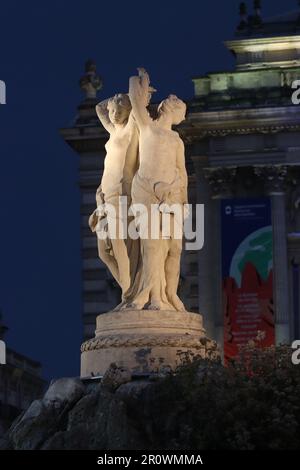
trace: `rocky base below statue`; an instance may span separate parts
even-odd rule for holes
[[[167,428],[172,415],[174,411],[174,421],[179,421],[175,416],[181,411],[175,407],[172,412],[166,408],[174,386],[167,380],[174,380],[175,375],[168,372],[157,374],[141,379],[134,378],[128,369],[120,368],[112,364],[101,380],[93,380],[83,381],[77,378],[62,378],[53,382],[42,399],[34,401],[27,410],[17,418],[5,436],[0,441],[0,450],[139,450],[157,448],[157,442],[161,441],[162,449],[168,449],[169,442],[163,444],[162,438],[157,432],[156,425],[164,433],[157,420],[161,420]],[[167,430],[163,438],[169,438]],[[171,425],[171,433],[175,427]]]
[[[84,343],[82,347],[81,378],[65,378],[54,381],[42,399],[34,401],[31,405],[13,424],[4,438],[0,440],[0,449],[27,450],[58,450],[63,449],[133,450],[151,449],[159,437],[150,429],[152,420],[164,416],[164,401],[169,402],[173,387],[171,383],[165,388],[160,386],[169,378],[174,380],[178,371],[204,360],[210,362],[220,358],[216,343],[208,339],[203,328],[201,315],[187,312],[155,311],[134,311],[112,312],[98,316],[96,337]],[[100,375],[101,379],[92,378]]]
[[[300,382],[300,370],[291,363],[291,355],[293,351],[288,344],[264,350],[249,345],[247,353],[225,368],[220,361],[198,360],[177,369],[175,373],[163,372],[142,378],[131,374],[129,370],[112,365],[101,379],[61,379],[51,384],[43,399],[34,401],[29,408],[16,420],[0,443],[0,450],[69,450],[122,451],[130,450],[149,451],[178,451],[183,452],[199,450],[250,450],[300,450],[300,416],[298,407]],[[274,419],[274,416],[289,417],[289,419]]]
[[[81,377],[102,376],[110,365],[114,362],[117,366],[129,368],[132,373],[147,373],[158,372],[162,369],[168,368],[172,370],[188,361],[198,358],[208,358],[215,349],[215,343],[208,339],[204,330],[202,316],[195,313],[171,311],[136,310],[126,310],[106,313],[98,316],[95,338],[87,341],[81,346]]]

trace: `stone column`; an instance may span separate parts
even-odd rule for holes
[[[213,207],[214,203],[211,199],[209,185],[204,175],[203,168],[208,165],[208,156],[192,156],[196,175],[197,199],[197,204],[204,204],[204,245],[202,249],[197,252],[198,276],[198,294],[199,298],[198,302],[199,308],[199,312],[203,315],[204,325],[209,336],[215,339],[215,296],[212,284],[214,247],[213,245],[214,231],[214,209]]]
[[[207,168],[203,169],[204,173],[211,190],[211,204],[209,210],[208,218],[207,222],[210,226],[209,233],[209,248],[210,252],[209,259],[211,275],[207,280],[210,285],[214,308],[214,338],[223,351],[224,335],[224,324],[222,300],[222,264],[221,241],[221,200],[232,197],[232,187],[236,175],[237,167],[217,167],[213,168]]]
[[[290,321],[289,298],[288,266],[287,243],[286,208],[286,194],[285,194],[287,174],[287,166],[283,165],[270,165],[266,166],[255,166],[255,174],[264,180],[266,194],[270,195],[272,206],[273,247],[274,277],[273,289],[274,295],[275,317],[275,329],[276,345],[285,342],[290,343]]]

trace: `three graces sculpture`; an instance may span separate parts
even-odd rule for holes
[[[106,265],[122,289],[122,300],[115,310],[131,309],[166,310],[184,311],[185,307],[177,295],[182,247],[183,222],[187,214],[186,208],[188,203],[187,188],[187,175],[185,167],[184,145],[178,133],[172,129],[172,125],[178,125],[185,119],[186,109],[185,103],[173,95],[163,100],[157,108],[157,116],[154,120],[150,115],[147,108],[154,90],[150,85],[149,75],[144,69],[140,68],[137,75],[129,79],[129,94],[119,94],[98,104],[96,108],[97,115],[110,136],[105,146],[106,154],[102,179],[96,194],[97,208],[90,217],[89,224],[92,230],[97,233],[99,257]]]

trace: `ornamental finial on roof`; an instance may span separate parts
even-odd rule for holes
[[[239,10],[241,18],[242,17],[244,17],[247,13],[247,6],[245,2],[241,2],[240,5]]]
[[[262,23],[261,12],[261,0],[254,0],[253,4],[254,6],[254,15],[251,20],[252,25],[255,27],[260,27]]]
[[[92,98],[92,99],[96,98],[97,92],[101,89],[103,85],[101,77],[96,73],[96,65],[93,60],[89,59],[85,65],[85,75],[80,79],[79,83],[81,89],[85,91],[87,99]]]
[[[255,15],[259,17],[261,16],[261,0],[254,0],[254,7]]]
[[[240,5],[239,11],[240,17],[240,23],[238,27],[239,30],[244,29],[247,23],[247,7],[245,2],[241,2]]]

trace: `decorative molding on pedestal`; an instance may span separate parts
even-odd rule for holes
[[[157,372],[162,368],[168,367],[173,370],[188,360],[199,358],[215,358],[219,356],[217,344],[206,336],[201,315],[187,312],[140,310],[127,310],[106,313],[97,317],[96,337],[83,343],[81,349],[81,376],[102,375],[112,363],[129,368],[132,372],[143,372],[148,373]]]
[[[188,333],[185,335],[179,334],[167,335],[161,334],[159,337],[157,336],[129,334],[125,335],[113,335],[96,337],[83,343],[81,347],[81,352],[108,348],[129,347],[153,347],[157,346],[170,347],[186,347],[200,350],[208,345],[212,345],[214,342],[205,337],[201,338]]]
[[[229,196],[230,198],[232,191],[232,186],[234,182],[236,176],[237,170],[237,166],[231,167],[223,167],[205,168],[203,169],[205,177],[209,183],[212,193],[212,199],[218,199]]]

